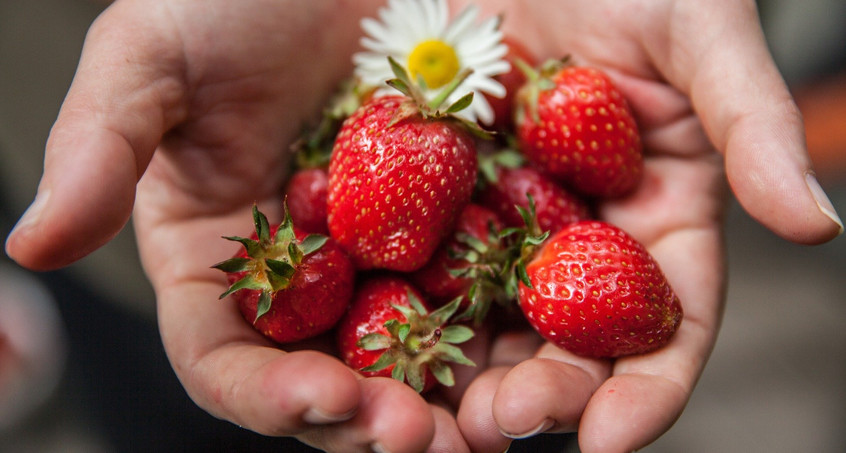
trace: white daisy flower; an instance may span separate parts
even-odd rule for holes
[[[450,23],[446,0],[389,0],[387,7],[380,9],[379,20],[367,17],[360,22],[366,35],[360,43],[367,50],[354,54],[355,71],[362,83],[377,87],[385,85],[385,81],[394,77],[387,57],[391,57],[405,67],[413,80],[423,79],[424,94],[428,100],[435,99],[464,68],[471,68],[473,72],[447,99],[445,105],[449,105],[472,91],[475,95],[472,104],[457,114],[469,120],[489,124],[493,122],[494,114],[483,93],[499,98],[505,96],[505,87],[492,78],[511,69],[509,63],[503,59],[508,49],[502,42],[502,33],[499,29],[499,18],[492,17],[479,24],[475,24],[479,11],[477,6],[468,6]],[[377,89],[376,95],[396,94],[391,87]]]

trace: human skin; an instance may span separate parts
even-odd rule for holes
[[[709,2],[628,0],[479,2],[486,14],[504,13],[503,27],[541,58],[572,54],[573,61],[605,68],[629,99],[642,130],[646,156],[644,182],[632,196],[601,205],[600,214],[644,243],[660,264],[684,305],[685,319],[670,345],[653,354],[610,361],[582,359],[541,341],[531,333],[476,340],[471,355],[482,365],[435,404],[426,401],[405,385],[389,379],[363,379],[332,356],[305,345],[282,351],[245,324],[233,305],[217,301],[226,280],[208,266],[232,255],[236,250],[219,236],[241,231],[254,201],[272,219],[280,218],[278,194],[286,179],[286,150],[305,122],[315,117],[337,82],[351,70],[350,58],[360,35],[358,17],[373,16],[379,1],[190,0],[120,0],[108,8],[89,30],[76,76],[47,142],[44,173],[36,200],[6,241],[6,252],[24,267],[42,270],[68,265],[109,241],[133,215],[143,265],[155,289],[160,330],[170,362],[190,397],[209,413],[263,434],[293,436],[327,451],[365,451],[375,447],[390,451],[503,451],[513,438],[539,431],[578,431],[581,451],[627,451],[644,446],[668,430],[683,409],[713,347],[719,327],[725,288],[721,218],[729,188],[753,217],[787,240],[805,244],[825,243],[843,230],[814,183],[800,116],[766,48],[753,1],[724,0]]]

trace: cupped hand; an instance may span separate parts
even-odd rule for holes
[[[340,361],[316,347],[283,352],[266,341],[244,322],[234,304],[216,300],[226,284],[222,273],[208,267],[231,256],[236,249],[220,235],[248,235],[251,227],[249,208],[256,202],[271,219],[280,220],[280,190],[286,176],[288,149],[305,122],[312,121],[340,80],[351,72],[350,54],[356,49],[360,16],[373,14],[378,2],[248,0],[178,1],[121,0],[111,5],[89,29],[77,72],[48,141],[44,173],[35,201],[6,242],[7,253],[31,269],[51,269],[67,265],[112,239],[133,213],[141,259],[156,292],[160,331],[171,365],[192,399],[211,414],[266,435],[295,436],[312,446],[331,451],[422,451],[429,445],[448,451],[467,451],[453,416],[440,407],[429,404],[406,385],[390,379],[362,379]]]
[[[801,118],[766,48],[754,2],[721,1],[713,2],[614,0],[571,1],[551,2],[485,1],[488,13],[504,12],[503,31],[521,40],[541,58],[571,56],[573,63],[598,66],[610,73],[631,104],[641,128],[646,156],[643,182],[631,196],[601,204],[598,215],[631,233],[653,253],[684,306],[685,318],[669,345],[653,353],[610,361],[581,358],[541,341],[534,333],[513,333],[493,339],[488,367],[469,386],[462,399],[457,418],[461,430],[473,451],[503,451],[512,439],[547,432],[577,431],[582,452],[630,452],[649,444],[670,428],[685,406],[716,341],[724,301],[725,281],[722,218],[728,195],[725,179],[743,207],[756,219],[787,240],[808,244],[822,243],[842,232],[842,225],[815,180],[805,147]]]

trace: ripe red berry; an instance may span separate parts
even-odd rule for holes
[[[594,197],[609,198],[622,196],[634,189],[642,175],[642,145],[636,122],[626,100],[607,75],[596,68],[548,65],[518,93],[518,104],[516,128],[520,149],[526,157],[541,169],[582,194]]]
[[[245,319],[257,330],[267,337],[279,343],[295,342],[318,335],[332,328],[346,311],[353,292],[354,268],[347,256],[330,237],[308,234],[294,227],[288,214],[281,225],[270,226],[265,216],[254,207],[253,213],[256,230],[250,238],[238,237],[225,237],[241,243],[245,247],[232,258],[213,266],[227,273],[230,288],[220,298],[231,295]]]
[[[419,290],[400,277],[383,275],[364,280],[356,291],[351,307],[339,324],[337,332],[338,346],[341,358],[352,368],[367,376],[383,376],[405,381],[420,393],[432,388],[437,382],[449,386],[454,384],[453,372],[447,362],[473,366],[471,362],[455,344],[461,343],[473,337],[472,330],[464,326],[446,324],[458,307],[459,299],[429,313]]]
[[[649,352],[666,344],[677,329],[682,319],[682,309],[679,301],[656,262],[642,245],[618,227],[602,222],[586,221],[574,224],[549,237],[525,267],[525,277],[519,285],[519,304],[530,324],[547,340],[579,355],[595,357],[615,357]]]
[[[284,191],[287,206],[293,221],[298,228],[307,232],[328,235],[327,214],[327,198],[328,174],[326,169],[317,167],[301,169],[294,172],[289,179]]]
[[[453,234],[446,238],[439,248],[425,266],[408,276],[416,286],[422,289],[433,303],[442,304],[458,297],[463,298],[464,307],[469,302],[466,297],[474,279],[468,275],[461,275],[456,271],[462,271],[476,264],[463,257],[457,255],[468,251],[469,247],[465,240],[467,236],[484,244],[489,244],[492,232],[497,232],[502,228],[502,224],[494,212],[478,204],[470,203],[464,209],[459,217]]]
[[[529,208],[529,195],[534,200],[537,224],[541,231],[557,231],[571,223],[592,218],[587,203],[578,196],[534,168],[525,166],[514,168],[500,167],[496,169],[494,181],[487,181],[479,196],[479,203],[493,210],[506,225],[513,227],[522,227],[524,223],[519,211],[514,206]]]
[[[382,96],[374,99],[363,106],[345,121],[337,137],[329,168],[328,217],[330,234],[349,254],[359,269],[382,268],[401,271],[411,271],[422,267],[434,252],[440,242],[452,229],[456,218],[470,198],[476,179],[476,156],[473,138],[461,125],[444,118],[425,117],[418,111],[408,111],[408,98],[401,96]]]

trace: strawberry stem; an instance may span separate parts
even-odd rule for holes
[[[429,102],[428,106],[431,111],[437,111],[453,92],[472,74],[473,70],[470,68],[466,68],[461,72],[434,98]],[[468,104],[461,107],[461,108],[456,107],[454,111],[458,111],[468,106],[472,100],[472,92],[458,100],[454,105],[462,102]],[[470,102],[467,101],[469,95],[469,100]],[[451,107],[450,110],[454,110]]]
[[[431,334],[428,339],[422,342],[419,347],[421,349],[428,349],[436,345],[441,338],[442,332],[440,328],[436,328]]]

